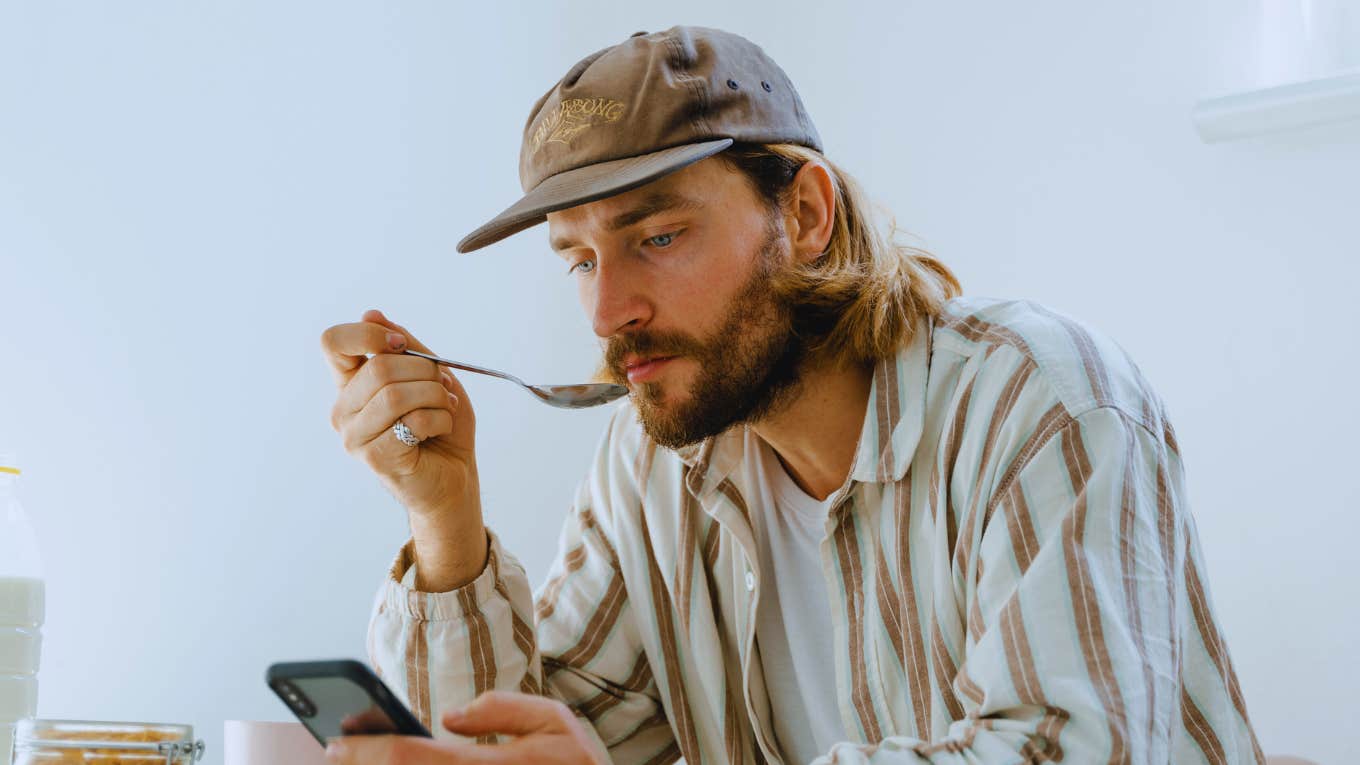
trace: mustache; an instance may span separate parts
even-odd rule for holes
[[[648,357],[694,355],[701,355],[706,347],[694,338],[678,333],[647,333],[618,336],[609,342],[605,355],[605,365],[612,372],[621,377],[625,375],[624,360],[629,355]]]

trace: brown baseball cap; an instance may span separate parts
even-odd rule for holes
[[[821,151],[821,140],[788,76],[759,47],[741,36],[711,28],[679,26],[657,33],[638,32],[625,41],[583,58],[535,104],[525,125],[519,168],[524,197],[458,242],[458,252],[468,253],[547,220],[546,214],[631,190],[721,151],[736,142],[800,144]]]

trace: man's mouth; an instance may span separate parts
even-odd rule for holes
[[[633,383],[645,382],[655,377],[668,362],[677,357],[673,356],[661,356],[646,358],[633,356],[625,359],[625,368],[628,380]]]

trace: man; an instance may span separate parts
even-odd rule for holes
[[[820,140],[787,76],[750,41],[716,30],[682,27],[632,38],[580,61],[531,110],[519,164],[526,196],[458,245],[469,252],[547,219],[552,247],[570,270],[605,353],[601,376],[628,385],[568,516],[553,572],[532,603],[524,571],[482,522],[471,404],[457,378],[399,350],[425,346],[376,310],[322,337],[340,385],[333,425],[408,510],[412,535],[378,596],[370,630],[371,661],[427,724],[448,729],[438,741],[354,736],[332,744],[327,756],[342,763],[624,762],[945,763],[1262,761],[1208,595],[1175,440],[1161,401],[1114,342],[1034,304],[957,298],[960,287],[943,264],[876,231],[858,186],[820,153]]]

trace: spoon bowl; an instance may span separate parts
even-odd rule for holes
[[[628,394],[627,386],[608,383],[591,383],[568,385],[531,385],[508,373],[445,359],[433,355],[407,349],[403,353],[429,360],[441,365],[465,371],[499,378],[518,384],[539,400],[552,406],[569,409],[589,408],[611,402]]]

